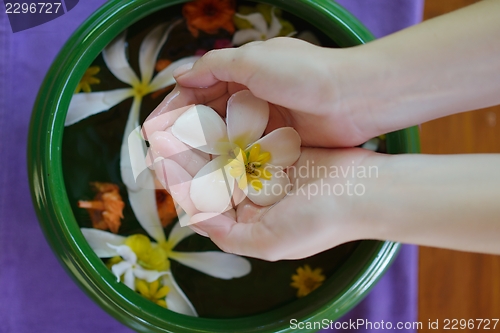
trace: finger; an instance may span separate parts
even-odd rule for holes
[[[247,63],[246,66],[242,66],[242,62],[243,58],[241,49],[247,50],[250,46],[250,44],[243,48],[232,48],[213,50],[207,53],[195,63],[191,70],[174,73],[174,77],[178,83],[186,87],[209,87],[216,84],[221,81],[226,82],[235,82],[247,86],[246,82],[254,70],[253,66],[248,66],[251,62]]]
[[[147,118],[146,121],[150,120],[173,110],[193,104],[206,104],[222,96],[227,93],[227,83],[223,82],[218,82],[218,83],[207,88],[202,89],[196,88],[188,88],[177,85],[151,113]]]

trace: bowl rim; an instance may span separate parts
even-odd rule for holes
[[[350,268],[344,265],[333,275],[355,277],[350,282],[346,283],[338,297],[328,298],[328,291],[338,287],[328,282],[308,297],[262,314],[234,319],[218,319],[194,318],[164,310],[140,296],[116,280],[112,274],[95,254],[83,237],[71,209],[64,184],[61,157],[61,150],[65,116],[73,93],[81,76],[106,45],[127,27],[158,10],[185,2],[185,0],[111,0],[104,4],[75,31],[56,57],[43,82],[36,100],[30,124],[28,143],[28,172],[32,199],[44,234],[56,256],[73,280],[99,305],[118,320],[136,330],[154,332],[291,332],[289,320],[308,321],[320,321],[324,318],[337,319],[361,300],[385,271],[395,257],[400,245],[392,242],[370,241],[361,241],[351,257],[361,260],[363,267]],[[362,24],[338,4],[327,0],[310,1],[306,0],[285,1],[277,0],[259,0],[262,2],[277,6],[315,25],[341,46],[350,46],[368,42],[374,38]],[[388,134],[388,153],[419,152],[418,130],[414,127]],[[334,35],[327,32],[334,24],[337,30]]]

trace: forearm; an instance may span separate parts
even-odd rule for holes
[[[366,187],[366,196],[359,211],[362,220],[367,229],[367,233],[378,239],[384,239],[407,243],[469,251],[500,254],[500,176],[498,172],[500,164],[500,155],[445,155],[441,156],[421,155],[401,155],[393,156],[375,155],[364,162],[378,167],[378,177],[370,179]]]
[[[338,70],[339,75],[343,76],[339,80],[346,83],[342,97],[343,103],[349,107],[358,119],[362,128],[370,132],[375,128],[380,132],[387,132],[417,124],[451,114],[500,104],[500,4],[500,0],[484,0],[461,10],[436,18],[367,44],[347,50],[350,56],[346,58],[349,63]],[[352,76],[353,71],[366,73],[364,75]]]

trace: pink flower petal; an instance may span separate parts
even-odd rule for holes
[[[261,138],[267,125],[269,118],[269,106],[267,102],[256,97],[248,90],[243,90],[232,95],[227,104],[227,128],[229,140],[244,149],[249,145]]]

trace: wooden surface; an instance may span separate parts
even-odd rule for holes
[[[435,332],[444,331],[443,326],[446,319],[473,319],[500,318],[500,256],[487,255],[468,253],[425,247],[420,247],[419,276],[419,319],[423,324],[423,329],[419,332]],[[478,153],[500,153],[500,107],[496,107],[460,114],[436,120],[422,125],[421,132],[422,152],[433,154]],[[474,0],[426,0],[424,19],[428,19],[465,6],[477,1]],[[429,319],[432,323],[439,319],[439,330],[432,330],[428,328]],[[494,331],[500,331],[500,322]],[[467,330],[476,332],[483,330]]]

